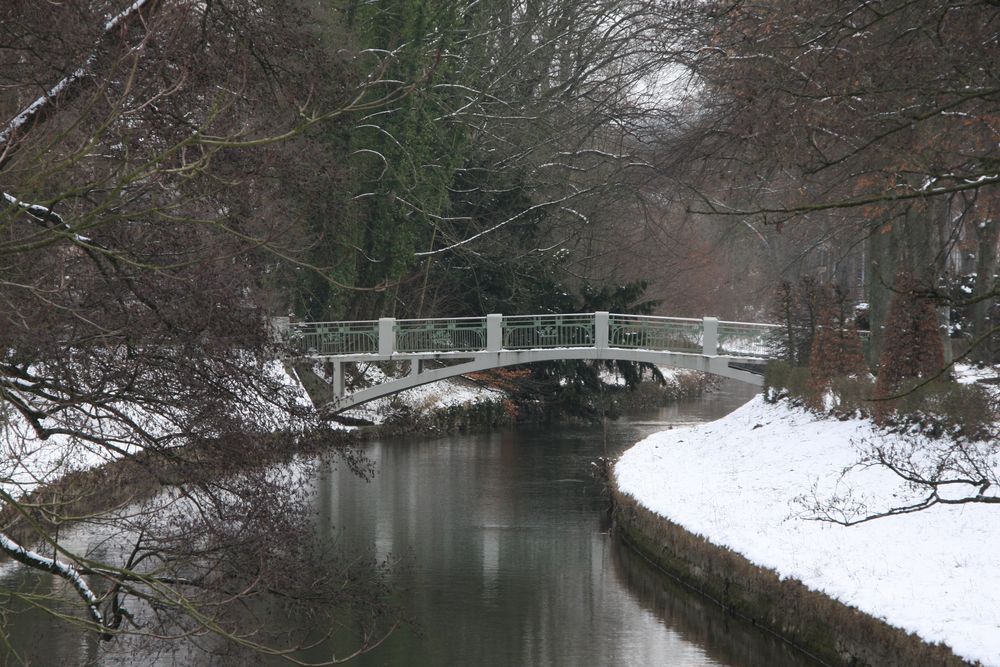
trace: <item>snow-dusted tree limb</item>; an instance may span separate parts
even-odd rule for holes
[[[49,208],[41,205],[24,202],[4,191],[3,198],[10,204],[22,210],[34,219],[48,228],[65,231],[70,238],[79,244],[94,244],[93,240],[85,236],[75,233],[62,217]]]
[[[30,124],[37,123],[42,117],[51,112],[52,108],[63,98],[71,94],[81,81],[93,74],[93,68],[103,49],[103,45],[99,43],[83,63],[68,75],[52,86],[41,96],[35,100],[6,123],[0,131],[0,144],[3,148],[3,162],[7,157],[7,144],[15,134],[27,128]],[[114,36],[116,31],[121,30],[123,25],[133,19],[139,17],[144,9],[155,4],[155,0],[135,0],[126,9],[108,18],[104,25],[102,41]]]
[[[70,583],[73,588],[84,602],[91,621],[100,627],[104,626],[104,617],[98,608],[99,600],[87,583],[76,568],[55,558],[49,558],[29,549],[23,547],[5,534],[0,531],[0,548],[6,555],[19,562],[32,568],[49,571]]]

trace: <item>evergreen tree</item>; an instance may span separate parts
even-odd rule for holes
[[[810,358],[809,403],[816,409],[824,409],[824,399],[833,379],[867,373],[867,368],[863,354],[860,335],[854,323],[848,316],[846,310],[842,305],[845,301],[834,298],[832,302],[825,305],[820,312],[819,325],[814,335]],[[839,290],[834,289],[832,293],[836,296]]]
[[[876,400],[875,411],[876,420],[883,423],[893,412],[893,404],[889,399],[898,392],[906,379],[932,378],[944,369],[944,353],[938,325],[938,316],[929,292],[921,289],[920,283],[911,274],[901,273],[896,276],[884,336],[885,345],[880,358],[874,396]]]

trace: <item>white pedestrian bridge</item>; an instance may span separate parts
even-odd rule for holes
[[[331,412],[340,412],[362,403],[414,387],[471,372],[551,360],[616,360],[647,363],[701,371],[762,386],[762,367],[770,357],[776,325],[725,321],[708,316],[700,319],[618,314],[597,312],[582,314],[506,315],[492,314],[481,317],[422,319],[382,319],[363,321],[277,323],[297,358],[308,358],[331,363],[333,372]],[[344,379],[345,365],[384,361],[409,361],[409,374],[347,394]]]

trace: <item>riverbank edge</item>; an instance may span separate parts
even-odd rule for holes
[[[779,637],[819,662],[832,667],[972,667],[976,665],[958,657],[945,645],[928,643],[916,635],[904,631],[791,579],[780,579],[775,571],[757,565],[728,548],[719,546],[644,507],[632,496],[619,490],[611,469],[607,481],[615,533],[629,546],[645,558],[663,574],[714,602],[727,611]]]

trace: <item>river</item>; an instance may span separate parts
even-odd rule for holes
[[[729,381],[717,392],[662,408],[639,411],[602,426],[528,427],[478,435],[375,441],[364,446],[377,471],[373,480],[364,481],[331,462],[320,465],[315,493],[319,534],[348,552],[371,553],[394,564],[391,580],[412,623],[397,629],[382,645],[351,663],[361,666],[586,666],[636,665],[778,667],[812,664],[779,641],[726,614],[702,598],[667,583],[610,534],[605,501],[591,471],[595,457],[614,456],[654,431],[719,418],[750,398],[751,389]],[[34,664],[78,664],[86,655],[102,665],[121,664],[121,658],[101,660],[90,641],[63,635],[59,641],[46,640],[36,620],[32,627]],[[16,642],[25,631],[14,624],[7,628]],[[305,659],[322,657],[317,653],[300,655]]]

